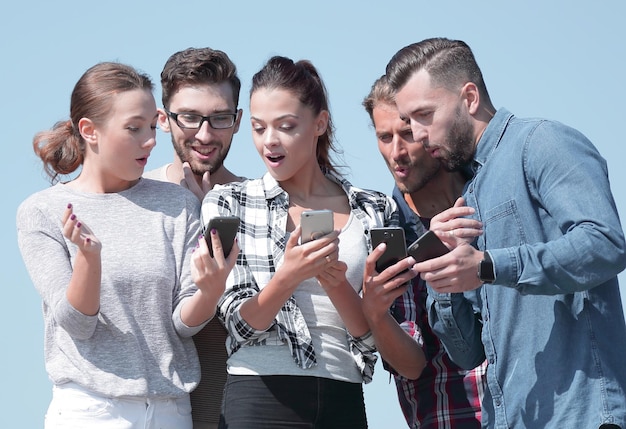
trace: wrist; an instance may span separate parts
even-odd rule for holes
[[[487,250],[483,254],[483,259],[479,262],[477,271],[477,275],[479,279],[482,283],[487,283],[489,284],[495,282],[495,267],[493,262]]]

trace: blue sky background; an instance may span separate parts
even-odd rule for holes
[[[250,78],[272,54],[313,61],[327,84],[338,141],[344,152],[344,161],[350,166],[349,179],[357,186],[390,192],[394,183],[377,150],[373,133],[361,102],[394,53],[406,45],[435,35],[463,39],[473,48],[495,106],[507,108],[519,116],[542,116],[575,126],[591,139],[608,162],[612,188],[622,220],[626,219],[626,179],[624,137],[626,88],[625,5],[619,0],[593,2],[529,0],[522,2],[493,1],[335,1],[297,2],[293,1],[235,2],[221,1],[149,2],[110,0],[106,2],[68,1],[25,1],[3,4],[0,31],[1,117],[4,123],[3,146],[6,164],[1,173],[6,192],[1,211],[3,255],[0,270],[4,306],[0,314],[2,387],[0,391],[0,428],[42,428],[43,418],[52,392],[43,366],[43,327],[40,300],[26,272],[16,244],[15,215],[18,204],[29,195],[48,186],[39,161],[32,152],[32,135],[69,116],[69,96],[76,81],[87,68],[98,62],[115,60],[128,63],[150,74],[157,85],[163,64],[173,52],[186,48],[208,46],[226,51],[237,65],[242,83],[241,104],[245,114],[226,163],[236,174],[257,178],[266,170],[252,145],[248,111]],[[364,391],[371,429],[406,427],[387,373],[379,365],[374,380]],[[172,160],[170,137],[160,132],[147,168],[154,168]],[[154,92],[160,106],[160,89]],[[626,285],[624,272],[620,283]]]

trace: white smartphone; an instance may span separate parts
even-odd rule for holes
[[[301,243],[305,243],[325,235],[333,231],[334,227],[333,212],[330,210],[311,210],[302,212],[300,221],[301,227]]]
[[[219,216],[210,219],[209,223],[206,226],[203,233],[205,237],[211,257],[213,257],[213,253],[211,237],[211,231],[213,228],[217,230],[223,249],[224,256],[227,258],[233,246],[240,222],[239,218],[235,216]]]
[[[376,263],[376,271],[380,273],[392,265],[407,257],[407,254],[404,229],[400,227],[383,227],[379,228],[372,228],[370,231],[372,246],[374,249],[382,242],[386,243],[386,248],[384,253],[379,258]]]

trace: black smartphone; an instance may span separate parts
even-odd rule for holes
[[[381,228],[372,228],[370,231],[371,239],[373,248],[377,247],[380,243],[384,242],[387,246],[385,251],[376,262],[376,271],[380,273],[390,266],[407,257],[407,252],[405,238],[404,229],[400,227],[383,227]]]
[[[433,231],[429,230],[421,236],[408,247],[408,254],[414,258],[416,262],[420,262],[441,256],[449,252],[449,250],[445,245]]]
[[[300,221],[301,227],[301,243],[305,243],[332,232],[334,228],[333,212],[330,210],[309,210],[302,212]]]
[[[210,219],[204,230],[204,234],[209,250],[211,257],[213,257],[213,252],[211,238],[211,230],[216,229],[219,235],[221,243],[223,247],[224,256],[228,257],[234,243],[234,240],[236,236],[240,222],[239,218],[235,216],[219,216]]]

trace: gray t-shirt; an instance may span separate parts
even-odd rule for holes
[[[97,194],[80,192],[61,183],[29,196],[18,208],[17,217],[18,243],[29,274],[42,299],[45,333],[44,353],[47,372],[54,384],[74,382],[96,393],[111,397],[137,397],[168,398],[184,396],[197,385],[200,375],[199,364],[191,337],[203,327],[186,327],[180,319],[181,302],[197,290],[191,279],[190,263],[191,251],[196,247],[199,230],[199,202],[191,192],[177,185],[142,178],[134,187],[119,193]],[[66,295],[77,247],[62,235],[62,217],[68,203],[72,203],[76,216],[90,228],[102,243],[101,259],[102,265],[100,311],[94,316],[84,315],[70,305]]]
[[[143,177],[160,181],[168,182],[167,173],[167,169],[173,164],[169,163],[162,166],[146,172],[144,172]]]

